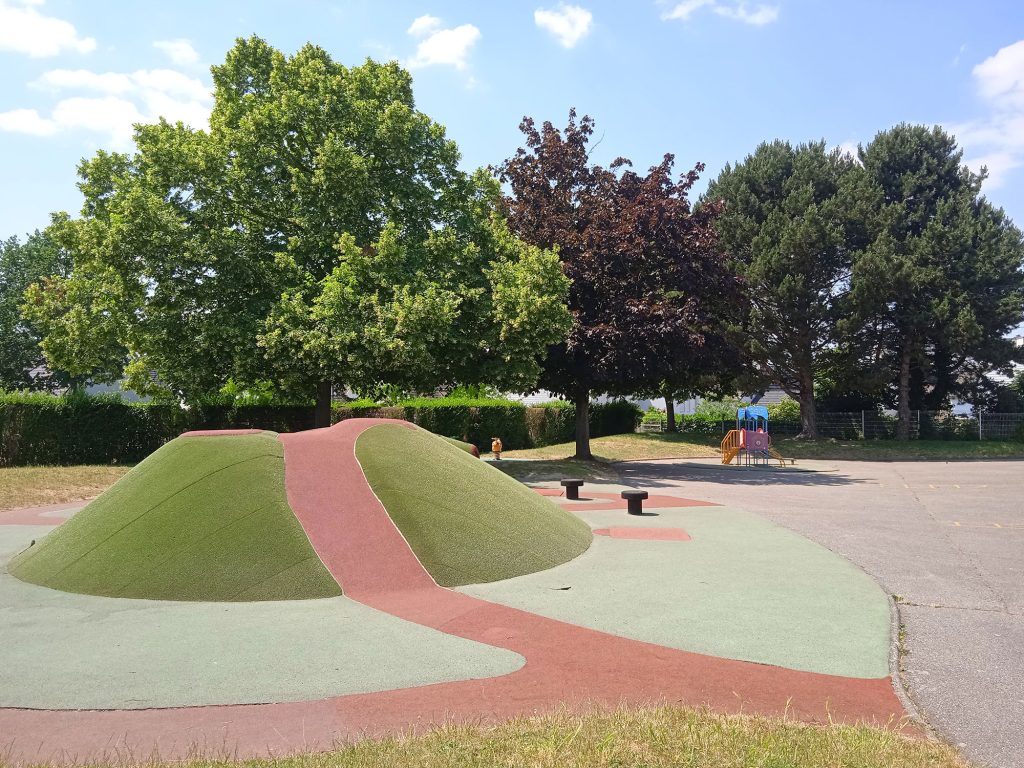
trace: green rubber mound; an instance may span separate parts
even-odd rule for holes
[[[65,591],[105,596],[168,600],[217,601],[289,600],[337,596],[342,591],[318,558],[285,498],[283,449],[274,432],[239,436],[177,438],[156,451],[88,506],[10,562],[9,572],[25,581]]]
[[[476,458],[479,458],[479,449],[473,444],[449,437],[444,437],[442,438],[461,450],[472,455]]]
[[[588,548],[593,537],[587,524],[513,479],[448,442],[419,428],[414,430],[398,425],[388,424],[370,428],[357,439],[356,455],[368,481],[419,559],[438,584],[446,587],[495,581],[544,570],[573,559]]]

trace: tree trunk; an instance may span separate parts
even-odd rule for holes
[[[323,428],[331,426],[332,383],[329,381],[323,381],[317,384],[316,405],[315,404],[314,424],[315,428]]]
[[[575,400],[575,424],[576,446],[575,458],[579,460],[593,460],[590,448],[589,405],[589,389],[581,388],[577,393]]]
[[[666,431],[674,434],[677,430],[675,417],[674,404],[671,393],[666,392],[664,396],[666,407],[666,417],[667,421],[666,426]]]
[[[896,432],[896,439],[905,441],[910,439],[910,420],[911,416],[910,401],[911,355],[911,345],[909,338],[904,342],[900,360],[898,404],[897,410],[898,418]]]
[[[817,428],[816,408],[813,378],[810,374],[801,376],[800,389],[798,396],[798,401],[800,408],[801,430],[799,438],[816,440],[819,436]]]

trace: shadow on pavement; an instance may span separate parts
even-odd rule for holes
[[[865,481],[835,472],[762,469],[704,467],[688,463],[673,463],[633,461],[626,463],[620,463],[615,466],[625,484],[641,483],[645,486],[666,487],[671,483],[688,480],[729,485],[756,486],[797,486],[830,487],[857,484]],[[668,481],[663,484],[657,481]]]

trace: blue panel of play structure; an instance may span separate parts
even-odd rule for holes
[[[740,409],[741,411],[746,410],[746,418],[762,418],[767,420],[769,416],[767,407],[756,405],[748,406],[744,409]]]

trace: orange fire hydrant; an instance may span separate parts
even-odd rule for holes
[[[501,439],[498,437],[493,437],[492,439],[491,450],[494,455],[496,460],[501,460],[501,453],[503,449],[503,445]]]

